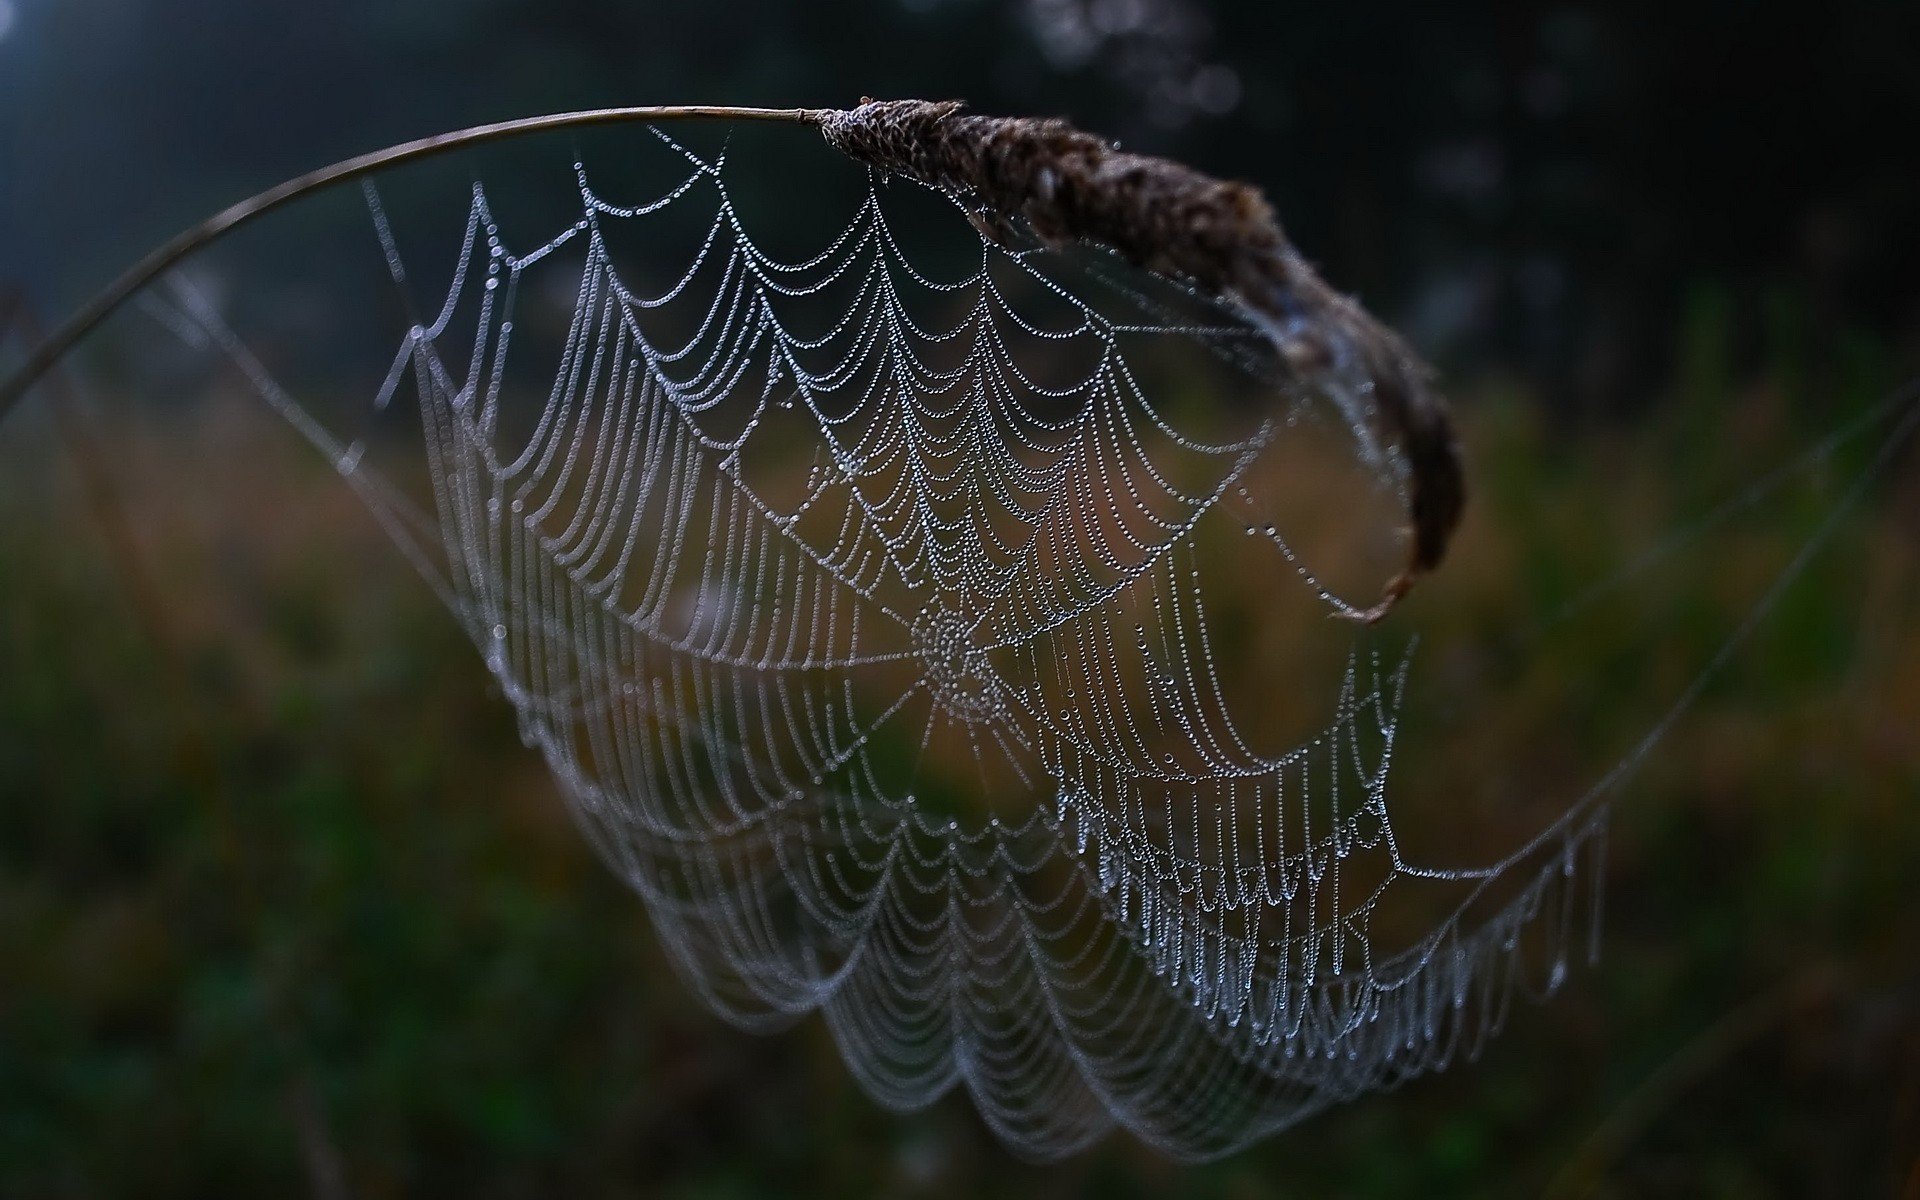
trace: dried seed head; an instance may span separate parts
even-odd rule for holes
[[[1408,563],[1374,607],[1353,615],[1369,623],[1384,616],[1419,576],[1439,566],[1465,505],[1464,473],[1448,407],[1431,385],[1431,371],[1400,338],[1351,299],[1331,289],[1289,244],[1264,196],[1250,184],[1221,180],[1167,159],[1123,152],[1059,119],[989,117],[964,113],[961,101],[866,100],[857,108],[820,115],[825,140],[858,162],[940,188],[973,206],[975,224],[985,232],[1017,217],[1047,244],[1082,242],[1107,247],[1143,269],[1184,279],[1208,294],[1236,301],[1276,334],[1276,348],[1287,371],[1303,386],[1366,391],[1370,421],[1377,436],[1398,446],[1407,468],[1411,534]]]

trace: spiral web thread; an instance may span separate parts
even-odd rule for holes
[[[1219,685],[1202,537],[1224,528],[1270,559],[1275,579],[1341,611],[1263,510],[1260,464],[1316,405],[1352,422],[1356,458],[1375,457],[1351,396],[1282,395],[1226,438],[1189,435],[1136,365],[1180,345],[1258,381],[1266,335],[1244,315],[1114,261],[980,239],[977,271],[944,281],[915,270],[888,224],[888,189],[873,185],[841,234],[811,258],[782,262],[756,248],[730,199],[725,164],[667,142],[686,162],[682,182],[635,208],[602,201],[579,173],[579,221],[530,250],[505,246],[478,184],[445,305],[409,331],[373,403],[417,408],[434,500],[425,512],[289,395],[207,303],[187,291],[163,316],[226,349],[268,401],[336,463],[467,629],[598,852],[641,896],[682,975],[716,1012],[746,1028],[776,1028],[818,1009],[863,1087],[885,1106],[912,1110],[963,1084],[990,1125],[1019,1153],[1057,1158],[1120,1126],[1180,1157],[1214,1156],[1345,1100],[1470,1056],[1502,1022],[1513,993],[1559,987],[1574,927],[1595,925],[1603,806],[1584,801],[1507,860],[1476,871],[1434,870],[1402,859],[1385,799],[1405,666],[1354,653],[1322,730],[1277,753],[1255,749]],[[577,270],[571,317],[538,413],[515,423],[515,324]],[[658,288],[628,286],[608,241],[694,210],[707,230]],[[1427,933],[1378,950],[1369,924],[1388,893],[1425,884],[1448,897]],[[366,195],[395,281],[407,276],[376,192]],[[1036,301],[1070,321],[1031,318]]]

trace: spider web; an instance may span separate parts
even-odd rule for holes
[[[1215,1156],[1339,1102],[1451,1064],[1500,1027],[1513,994],[1559,988],[1577,930],[1596,931],[1607,781],[1505,859],[1475,870],[1439,869],[1403,857],[1387,798],[1408,657],[1345,647],[1323,679],[1251,679],[1236,655],[1268,622],[1355,611],[1332,579],[1356,574],[1313,531],[1331,522],[1342,546],[1392,532],[1404,475],[1345,397],[1289,385],[1257,320],[1104,254],[980,237],[955,201],[916,184],[868,182],[845,225],[815,251],[783,258],[757,245],[733,196],[726,155],[704,156],[658,135],[682,165],[679,179],[640,205],[607,202],[577,167],[578,217],[545,241],[511,246],[477,183],[443,302],[413,318],[370,408],[416,416],[429,498],[416,504],[367,438],[339,438],[279,384],[208,300],[183,285],[155,314],[228,352],[264,397],[334,462],[463,624],[598,853],[640,895],[682,976],[715,1012],[748,1029],[778,1028],[818,1010],[862,1086],[885,1106],[915,1109],[962,1085],[1008,1145],[1036,1158],[1067,1155],[1119,1125],[1181,1157]],[[969,261],[946,274],[915,265],[899,212],[932,204]],[[414,287],[378,192],[366,195],[388,270],[404,292]],[[1331,445],[1347,460],[1343,497],[1296,476]],[[1273,717],[1270,692],[1324,695],[1312,723]],[[823,150],[820,171],[860,172]]]

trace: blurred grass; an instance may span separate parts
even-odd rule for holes
[[[1115,1196],[1534,1194],[1586,1154],[1605,1195],[1872,1195],[1920,1188],[1920,902],[1912,895],[1920,848],[1920,497],[1912,451],[1626,791],[1613,837],[1603,958],[1547,1006],[1524,1006],[1480,1063],[1333,1111],[1223,1163],[1177,1168],[1118,1136],[1087,1157],[1044,1170],[1007,1159],[959,1097],[904,1119],[880,1112],[856,1090],[817,1022],[766,1040],[720,1026],[673,979],[637,902],[595,862],[467,643],[344,488],[262,410],[216,399],[179,418],[117,414],[98,444],[131,551],[116,552],[44,412],[24,412],[0,436],[0,979],[0,1190],[11,1195],[957,1195],[1047,1192]],[[1875,400],[1895,376],[1865,345],[1816,370],[1783,349],[1759,379],[1737,379],[1710,292],[1696,306],[1673,396],[1629,427],[1549,428],[1526,397],[1491,380],[1465,402],[1479,496],[1455,559],[1409,606],[1423,637],[1394,797],[1402,820],[1463,864],[1497,856],[1625,753],[1692,677],[1865,461],[1866,439],[1593,602],[1566,607],[1649,545]],[[125,574],[145,570],[163,586],[138,603]]]

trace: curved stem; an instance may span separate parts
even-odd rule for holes
[[[30,353],[22,367],[0,385],[0,422],[56,362],[124,303],[186,257],[234,229],[307,194],[393,166],[463,148],[532,133],[613,124],[695,118],[736,119],[818,125],[832,109],[771,109],[724,106],[636,106],[560,113],[482,125],[411,141],[348,159],[289,180],[237,204],[184,231],[141,259],[77,310]]]

